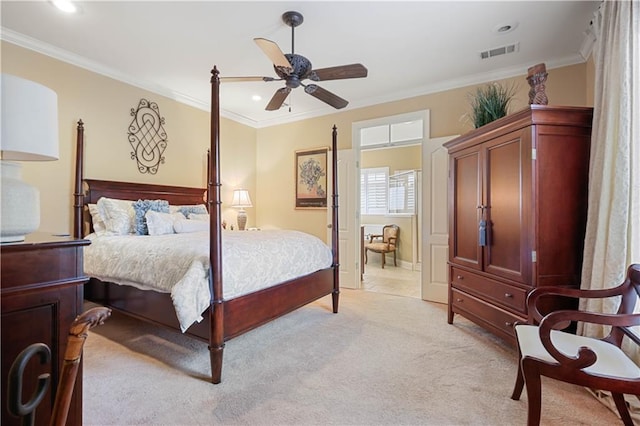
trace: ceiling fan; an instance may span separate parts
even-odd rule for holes
[[[367,76],[367,68],[360,64],[353,64],[312,70],[312,64],[306,57],[294,53],[294,29],[304,21],[301,13],[293,11],[287,11],[282,16],[284,23],[292,28],[291,54],[284,54],[275,42],[262,38],[253,38],[256,43],[273,63],[275,72],[279,78],[271,77],[232,77],[220,78],[224,82],[267,81],[285,81],[285,87],[277,90],[266,107],[268,111],[278,110],[282,105],[292,90],[300,86],[304,87],[305,92],[337,109],[343,108],[348,105],[348,101],[315,84],[304,84],[303,80],[309,79],[315,82],[341,79],[360,78]]]

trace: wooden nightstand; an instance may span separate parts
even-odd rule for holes
[[[1,330],[2,400],[2,426],[19,425],[19,419],[10,415],[6,407],[7,378],[10,367],[17,355],[30,344],[40,342],[47,344],[52,351],[51,364],[40,365],[36,358],[31,359],[24,374],[23,402],[27,402],[34,391],[38,375],[47,372],[51,372],[51,385],[46,396],[37,408],[35,418],[37,424],[48,425],[54,400],[55,391],[59,378],[70,325],[83,310],[83,285],[87,280],[83,272],[83,247],[89,245],[91,241],[66,237],[59,237],[41,233],[29,234],[24,242],[0,245]],[[80,366],[71,403],[67,425],[82,425],[82,367]]]

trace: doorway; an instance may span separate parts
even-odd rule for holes
[[[404,145],[363,150],[360,151],[360,206],[361,250],[363,250],[362,286],[363,290],[420,298],[421,294],[420,250],[421,244],[420,224],[421,188],[421,144]],[[386,254],[383,268],[383,254],[365,250],[368,243],[380,244],[385,242],[382,237],[384,225],[395,225],[397,229],[397,238],[395,242],[395,252]]]
[[[406,114],[353,123],[352,136],[356,169],[356,173],[361,179],[355,179],[355,204],[359,207],[355,227],[361,234],[355,238],[361,242],[356,245],[359,250],[361,281],[356,283],[355,288],[376,291],[443,303],[447,302],[448,274],[448,224],[447,209],[448,153],[442,144],[456,136],[430,139],[429,109]],[[369,166],[382,166],[381,162],[369,164],[363,156],[364,151],[381,151],[383,157],[393,159],[394,150],[405,149],[404,156],[412,158],[414,162],[398,166],[399,172],[416,170],[414,212],[379,212],[377,220],[373,220],[362,200],[362,169]],[[380,225],[404,221],[404,234],[399,238],[405,242],[405,252],[396,266],[387,261],[382,270],[378,255],[370,256],[368,264],[364,266],[363,242],[369,232],[365,230],[368,225]]]

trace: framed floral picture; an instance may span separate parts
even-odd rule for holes
[[[295,176],[296,180],[295,209],[327,209],[327,166],[328,148],[319,148],[295,152]]]

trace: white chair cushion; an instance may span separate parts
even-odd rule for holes
[[[596,362],[592,365],[583,369],[585,373],[624,378],[635,379],[640,378],[640,368],[620,349],[614,345],[599,340],[555,330],[551,330],[551,341],[559,351],[567,356],[576,357],[580,347],[585,346],[594,351],[597,356]],[[517,325],[515,329],[520,350],[523,357],[527,356],[553,364],[559,364],[548,352],[544,347],[539,336],[539,327],[531,325]]]

